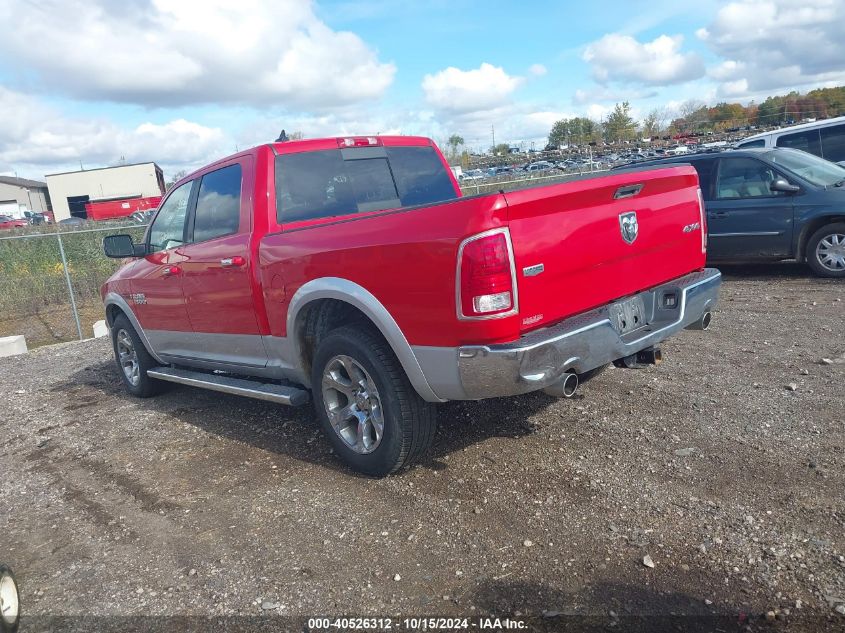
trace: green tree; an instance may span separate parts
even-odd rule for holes
[[[495,146],[490,148],[490,153],[495,156],[504,156],[508,155],[510,147],[508,143],[500,143]]]
[[[465,144],[464,138],[457,134],[453,134],[447,139],[449,161],[454,162],[458,162],[460,155],[459,148]]]
[[[607,118],[604,124],[605,137],[610,141],[615,142],[634,139],[636,132],[636,123],[630,115],[630,107],[629,102],[625,101],[615,105],[614,109]]]
[[[561,119],[554,123],[548,136],[548,145],[554,146],[556,148],[569,143],[570,129],[569,127],[570,123],[568,119]]]
[[[166,182],[165,187],[165,191],[168,193],[175,183],[183,178],[187,175],[187,171],[183,169],[178,171]]]

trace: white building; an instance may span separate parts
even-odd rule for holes
[[[0,176],[0,215],[6,215],[16,218],[24,218],[24,211],[30,211],[38,213],[44,213],[50,210],[50,202],[47,185],[43,182],[14,177]]]
[[[165,192],[162,169],[154,163],[149,162],[46,175],[46,179],[55,220],[60,221],[71,216],[86,218],[85,204],[95,200],[161,196]]]

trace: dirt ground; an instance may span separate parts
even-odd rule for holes
[[[141,616],[214,616],[195,630],[220,629],[227,622],[302,631],[305,616],[391,616],[398,631],[402,615],[469,616],[512,617],[533,630],[844,630],[845,588],[845,283],[812,278],[798,265],[726,268],[722,299],[709,332],[685,331],[663,345],[664,364],[643,370],[607,370],[568,401],[541,396],[442,405],[438,435],[431,458],[412,470],[380,481],[358,476],[338,463],[318,431],[310,407],[294,409],[179,386],[153,400],[136,400],[122,393],[107,340],[62,344],[0,361],[0,559],[17,573],[25,615],[38,616],[28,630],[71,628],[76,619],[56,620],[55,616],[102,616],[95,628],[128,630],[130,622],[176,630],[175,620],[145,619]]]

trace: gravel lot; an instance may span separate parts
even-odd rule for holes
[[[810,278],[802,266],[726,268],[722,299],[709,332],[684,332],[663,346],[664,364],[643,370],[609,370],[585,386],[572,401],[539,396],[443,405],[435,448],[428,462],[397,476],[377,481],[352,474],[333,458],[308,408],[294,409],[179,386],[152,400],[136,400],[122,393],[107,340],[57,345],[0,361],[0,386],[4,401],[0,421],[0,560],[16,570],[27,615],[240,615],[271,623],[269,616],[362,615],[508,615],[523,618],[533,630],[558,630],[565,625],[655,629],[654,623],[713,626],[710,616],[754,629],[807,630],[844,629],[845,579],[845,283]],[[303,630],[291,620],[279,619],[277,630]]]

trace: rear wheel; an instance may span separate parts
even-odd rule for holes
[[[817,230],[809,239],[806,252],[807,262],[816,275],[825,277],[838,278],[845,278],[845,223],[833,223],[824,226]]]
[[[159,365],[154,358],[150,355],[137,333],[125,315],[121,314],[115,318],[111,328],[114,353],[115,358],[124,387],[130,394],[144,398],[153,396],[161,392],[164,387],[164,382],[149,378],[147,371]]]
[[[11,570],[6,565],[0,565],[0,630],[4,633],[15,633],[18,629],[20,618],[20,609],[19,594],[16,582]]]
[[[436,420],[434,405],[423,400],[414,389],[390,347],[379,335],[367,328],[342,327],[329,333],[319,344],[312,365],[312,392],[317,416],[336,453],[352,468],[367,475],[382,477],[409,466],[421,458],[433,443]]]

